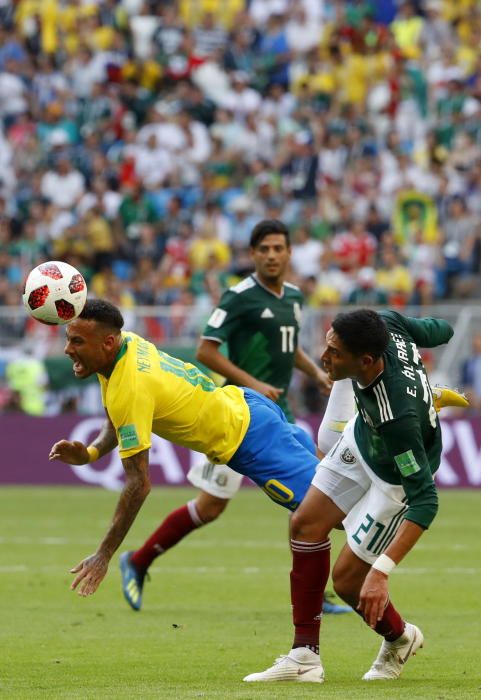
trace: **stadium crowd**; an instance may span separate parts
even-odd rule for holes
[[[403,305],[479,296],[481,193],[481,8],[475,0],[351,0],[96,0],[1,0],[0,9],[0,306],[19,307],[24,275],[42,260],[63,259],[83,271],[92,294],[108,298],[125,309],[147,305],[208,309],[214,306],[224,288],[250,270],[247,243],[254,223],[264,217],[282,219],[292,229],[292,280],[301,287],[311,307],[342,303]],[[23,335],[23,323],[2,319],[2,334]]]

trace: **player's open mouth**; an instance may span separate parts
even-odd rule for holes
[[[77,361],[76,360],[73,364],[73,370],[76,374],[81,372],[84,368],[81,362]]]

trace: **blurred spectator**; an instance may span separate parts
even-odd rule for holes
[[[472,340],[471,356],[463,362],[461,370],[461,382],[462,388],[465,392],[470,402],[470,410],[480,411],[481,407],[481,333],[478,332],[473,335]]]
[[[418,231],[414,235],[412,240],[405,250],[407,260],[407,264],[414,289],[414,297],[413,301],[424,305],[433,303],[437,299],[442,298],[445,294],[445,284],[443,264],[440,249],[435,245],[424,242],[422,232]]]
[[[317,158],[314,152],[312,135],[306,131],[301,131],[294,135],[290,142],[287,158],[281,165],[280,172],[281,170],[283,191],[289,196],[295,199],[305,200],[314,199],[316,195]]]
[[[87,276],[90,288],[131,305],[174,305],[176,320],[169,323],[167,311],[145,316],[154,338],[166,340],[175,330],[195,335],[193,316],[183,305],[194,304],[199,319],[231,275],[245,275],[252,269],[248,251],[249,232],[260,217],[283,218],[293,230],[292,269],[311,305],[328,307],[347,299],[378,302],[384,292],[395,305],[480,297],[481,149],[481,112],[480,3],[444,0],[331,3],[318,0],[209,0],[204,2],[132,0],[21,2],[0,4],[0,274],[0,301],[7,307],[4,344],[20,340],[24,322],[12,322],[26,272],[41,260],[57,257],[73,261]],[[57,330],[29,329],[43,353],[59,347]],[[361,287],[374,271],[376,287]]]
[[[257,222],[257,218],[252,213],[252,204],[249,198],[245,195],[238,195],[228,204],[228,209],[231,216],[229,227],[229,237],[228,241],[233,250],[234,254],[242,250],[248,248],[252,230]]]
[[[21,68],[19,62],[11,57],[6,57],[3,62],[3,69],[0,73],[0,116],[3,120],[3,124],[7,128],[14,123],[17,116],[28,110],[28,102],[27,87],[21,74]]]
[[[356,284],[354,288],[350,293],[347,299],[347,303],[364,306],[373,306],[386,305],[388,302],[388,297],[385,291],[377,286],[376,277],[376,271],[370,267],[363,267],[357,272]]]
[[[248,28],[238,27],[233,32],[223,56],[223,67],[230,73],[241,72],[247,75],[250,81],[254,79],[255,75],[255,55],[252,50],[252,35]]]
[[[321,271],[321,259],[324,249],[324,247],[320,241],[310,237],[306,227],[300,226],[295,233],[292,244],[291,265],[294,272],[298,277],[303,278],[311,277],[318,278]]]
[[[225,47],[227,40],[227,36],[225,30],[217,23],[214,13],[210,12],[205,12],[199,25],[193,31],[195,51],[198,56],[211,56],[222,52]]]
[[[248,74],[242,71],[234,71],[231,76],[232,84],[232,88],[225,96],[222,104],[223,108],[228,110],[232,113],[233,119],[241,121],[248,114],[259,110],[261,103],[261,95],[255,90],[248,86],[249,78]]]
[[[362,221],[351,221],[348,230],[339,233],[335,235],[332,241],[332,248],[336,263],[339,268],[346,272],[357,270],[362,267],[372,267],[374,263],[374,258],[377,247],[376,239],[369,233],[365,229]]]
[[[185,29],[183,23],[176,13],[174,5],[168,4],[164,4],[161,10],[160,24],[155,30],[153,34],[152,40],[158,52],[158,56],[161,63],[165,61],[165,57],[174,54],[180,47]]]
[[[480,223],[470,213],[463,198],[458,196],[453,198],[448,209],[448,215],[443,226],[444,238],[443,253],[445,260],[445,269],[447,293],[455,293],[458,297],[467,295],[475,283],[474,274],[479,268],[479,244],[480,234],[479,227]]]
[[[381,260],[376,275],[376,281],[379,288],[383,290],[386,296],[386,302],[393,306],[400,307],[406,306],[409,303],[413,289],[413,282],[409,270],[401,261],[399,254],[394,246],[386,245],[381,249]]]
[[[138,147],[135,158],[135,175],[138,180],[147,189],[156,189],[161,187],[165,181],[174,171],[174,163],[170,154],[166,149],[159,147],[158,140],[155,133],[151,133],[146,140],[145,144]]]
[[[7,384],[9,388],[17,398],[19,409],[25,413],[35,416],[40,416],[44,415],[46,407],[45,400],[46,396],[45,391],[47,384],[47,376],[43,362],[30,356],[20,356],[8,363],[6,370],[6,374]]]
[[[74,169],[68,157],[62,154],[57,160],[53,169],[47,171],[42,178],[41,187],[41,192],[44,197],[56,206],[66,209],[70,209],[79,202],[85,190],[84,178],[80,172]]]
[[[289,82],[289,66],[291,55],[287,38],[287,33],[285,25],[285,18],[283,14],[271,14],[267,20],[266,26],[259,43],[259,52],[262,66],[266,76],[266,84],[272,84],[276,83],[288,88]]]
[[[229,246],[218,238],[215,231],[207,221],[197,232],[191,243],[189,251],[189,257],[193,271],[201,270],[205,270],[209,264],[213,256],[221,266],[227,266],[230,261],[231,254]]]
[[[124,189],[124,195],[118,210],[118,223],[120,230],[125,232],[130,239],[136,239],[139,235],[139,225],[142,223],[154,223],[158,218],[152,201],[148,198],[142,186],[134,182],[132,185]]]

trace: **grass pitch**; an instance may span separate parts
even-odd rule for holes
[[[267,668],[278,654],[288,652],[291,642],[287,534],[287,514],[255,489],[243,490],[218,522],[199,531],[154,563],[151,582],[146,583],[143,611],[132,612],[121,596],[116,555],[104,583],[94,596],[85,600],[69,590],[69,568],[96,549],[110,519],[118,495],[104,490],[77,488],[5,488],[0,491],[0,531],[1,535],[0,588],[2,619],[0,627],[0,698],[76,698],[99,700],[110,698],[235,699],[329,698],[342,699],[373,698],[439,700],[481,697],[481,653],[480,585],[481,563],[480,493],[473,492],[441,492],[441,509],[433,527],[392,577],[391,596],[405,617],[420,626],[426,636],[425,648],[409,662],[400,681],[368,684],[359,680],[377,654],[380,641],[354,614],[325,617],[322,627],[322,655],[327,677],[325,684],[242,684],[243,675]],[[196,491],[185,489],[153,490],[130,533],[123,548],[136,548],[171,509],[193,497]],[[343,540],[342,533],[335,533],[334,557]]]

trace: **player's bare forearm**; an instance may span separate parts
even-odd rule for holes
[[[420,538],[424,532],[423,528],[417,524],[408,520],[404,520],[398,530],[395,537],[391,543],[386,549],[384,553],[397,564],[400,563]]]
[[[369,571],[361,588],[358,608],[367,622],[373,629],[382,617],[389,595],[387,574],[373,567]],[[383,553],[398,564],[414,546],[424,531],[420,526],[410,521],[405,520],[400,527],[393,541]]]
[[[150,482],[148,474],[148,450],[123,460],[123,465],[126,472],[126,484],[120,496],[111,526],[97,551],[71,569],[71,573],[77,574],[71,585],[72,590],[78,589],[78,594],[84,597],[91,595],[96,591],[107,572],[110,559],[125,537],[150,490]]]
[[[273,400],[277,401],[283,390],[272,386],[262,382],[249,373],[241,369],[221,353],[219,349],[220,343],[206,339],[201,339],[196,355],[197,359],[215,372],[225,377],[228,382],[241,386],[246,386],[255,390],[267,396]]]
[[[148,449],[122,461],[126,474],[126,482],[119,499],[114,515],[112,523],[104,539],[97,551],[110,559],[124,539],[141,507],[150,491],[150,482],[148,470]]]
[[[295,356],[295,367],[316,381],[324,391],[329,392],[332,386],[332,382],[322,368],[321,368],[298,346]]]
[[[196,355],[197,359],[213,371],[225,377],[227,381],[242,385],[249,386],[249,382],[256,379],[253,376],[238,367],[219,351],[220,344],[206,339],[202,339],[199,344]]]
[[[89,463],[90,459],[90,455],[85,444],[79,441],[74,441],[60,440],[53,445],[48,456],[50,461],[57,460],[62,461],[68,464],[80,466]],[[99,452],[99,457],[103,456],[115,448],[117,444],[117,439],[115,430],[108,416],[107,417],[99,433],[92,444]]]
[[[118,442],[115,429],[108,415],[98,435],[92,443],[92,445],[98,449],[100,458],[101,457],[110,452],[117,446]]]

